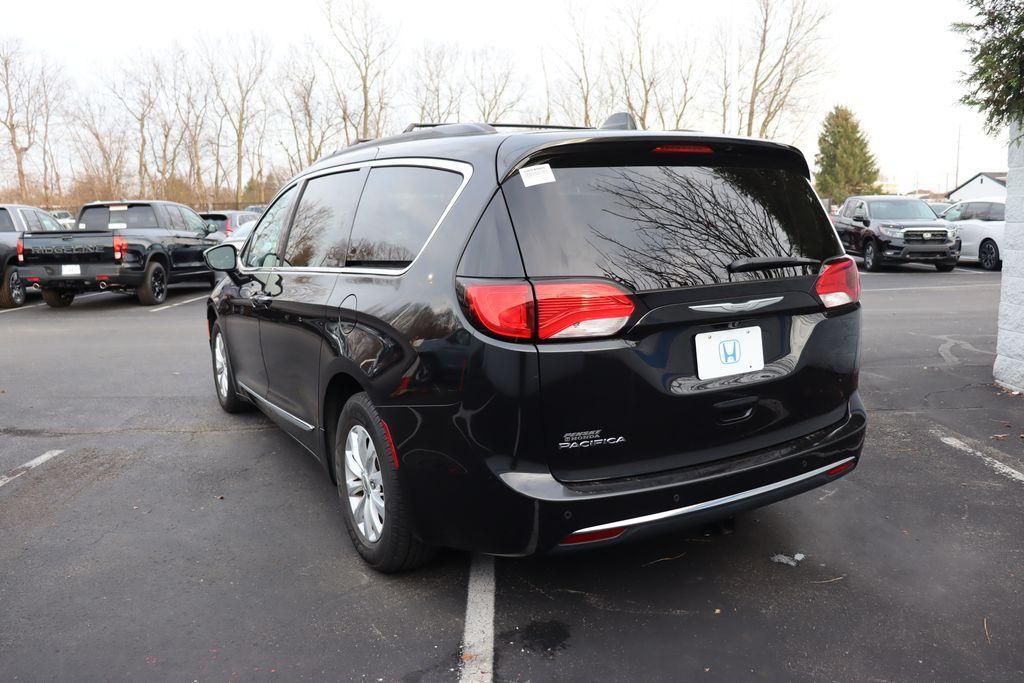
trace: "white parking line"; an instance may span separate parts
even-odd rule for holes
[[[985,283],[987,284],[954,285],[925,286],[911,287],[878,288],[874,289],[863,288],[861,292],[878,292],[901,291],[927,290],[944,289],[976,288],[987,287],[1000,287],[1001,283]]]
[[[160,312],[178,306],[208,298],[208,293],[200,296],[188,299],[178,302],[149,310],[150,313]]]
[[[980,451],[970,446],[963,441],[954,437],[948,436],[937,430],[932,430],[932,434],[945,444],[963,452],[968,453],[977,457],[999,474],[1006,477],[1019,482],[1024,483],[1024,473],[1017,470],[992,457],[986,455]]]
[[[24,305],[18,308],[4,309],[0,310],[0,314],[14,312],[47,305],[44,303]],[[96,292],[77,296],[76,300],[104,294],[107,292]]]
[[[19,477],[25,473],[64,452],[63,450],[50,450],[35,458],[12,470],[5,475],[0,477],[0,487],[1,487]]]
[[[462,647],[462,669],[459,683],[490,683],[493,679],[494,643],[494,615],[495,583],[494,560],[493,556],[476,554],[472,557],[467,592],[467,600]]]

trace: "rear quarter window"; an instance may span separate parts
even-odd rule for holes
[[[13,220],[7,209],[0,208],[0,232],[10,232],[16,230]]]
[[[110,229],[158,228],[159,226],[153,207],[149,205],[112,205],[110,206],[93,206],[84,208],[79,217],[79,228],[95,230]]]
[[[378,265],[386,267],[402,267],[411,262],[422,248],[461,184],[462,174],[437,168],[395,166],[371,168],[360,199],[351,235],[347,265]]]
[[[797,172],[778,168],[689,166],[554,167],[554,181],[526,187],[518,175],[502,185],[529,277],[598,277],[614,280],[639,291],[706,285],[802,274],[797,268],[729,274],[728,265],[739,258],[789,256],[823,260],[843,253],[830,222],[806,179]]]

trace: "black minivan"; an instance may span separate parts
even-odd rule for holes
[[[767,504],[830,482],[857,466],[867,418],[858,394],[860,279],[808,181],[808,164],[796,148],[763,141],[688,133],[612,129],[504,131],[486,124],[451,124],[362,143],[314,164],[283,187],[239,252],[228,243],[206,251],[208,266],[228,274],[209,299],[207,314],[218,400],[229,413],[255,405],[320,461],[338,488],[345,524],[358,551],[376,570],[395,571],[421,564],[438,545],[509,556],[607,544]]]

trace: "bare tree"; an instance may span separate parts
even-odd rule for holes
[[[254,122],[262,116],[259,104],[261,100],[257,97],[270,56],[269,43],[262,37],[254,34],[250,36],[244,50],[217,54],[207,53],[206,59],[212,82],[216,102],[224,116],[227,127],[232,136],[230,143],[233,151],[234,167],[234,195],[236,205],[241,205],[244,188],[243,175],[247,137]]]
[[[147,176],[147,150],[149,118],[157,102],[161,66],[155,56],[151,55],[141,61],[134,62],[122,69],[120,75],[116,77],[108,89],[134,123],[134,141],[136,160],[137,191],[141,195],[146,194]]]
[[[388,72],[393,60],[394,32],[372,8],[368,0],[324,0],[325,12],[333,38],[344,56],[343,63],[354,71],[357,94],[354,107],[348,95],[349,89],[344,77],[348,70],[329,63],[329,66],[335,97],[355,138],[364,139],[379,137],[384,129],[391,102]],[[346,131],[346,140],[350,137]]]
[[[7,136],[8,144],[15,161],[19,201],[28,202],[27,155],[36,143],[40,116],[40,69],[32,58],[24,50],[20,42],[15,40],[0,41],[0,84],[6,103],[2,112],[2,124]]]
[[[732,107],[732,103],[734,84],[734,74],[732,68],[731,45],[730,35],[724,25],[719,25],[715,33],[712,50],[713,55],[717,89],[715,107],[720,123],[720,131],[724,134],[728,132],[729,114]]]
[[[606,93],[601,80],[595,76],[594,71],[601,72],[602,55],[596,53],[588,39],[586,21],[586,10],[577,5],[569,5],[567,12],[572,36],[568,54],[563,59],[569,85],[563,89],[558,99],[558,105],[564,115],[568,119],[589,127],[597,125],[600,112],[606,108]]]
[[[39,102],[42,131],[41,136],[41,157],[43,202],[44,206],[53,206],[55,194],[59,198],[62,194],[61,170],[57,159],[55,143],[61,128],[67,124],[61,118],[64,112],[62,103],[69,87],[68,80],[60,67],[44,63],[41,68],[41,76],[39,92]],[[58,128],[58,135],[53,134],[54,128]]]
[[[277,91],[283,104],[282,115],[286,123],[286,133],[280,143],[287,157],[289,170],[294,174],[316,161],[335,140],[344,124],[339,113],[328,101],[324,91],[326,87],[314,46],[309,42],[298,48],[293,48],[280,68],[277,77]]]
[[[125,196],[125,161],[129,152],[129,141],[125,133],[129,122],[100,102],[86,101],[77,108],[75,140],[83,173],[78,181],[88,183],[87,191],[95,197],[111,199]]]
[[[420,122],[446,122],[458,119],[463,95],[463,81],[459,68],[459,57],[457,48],[449,44],[432,44],[428,43],[423,45],[415,55],[416,66],[414,72],[414,96]]]
[[[180,80],[184,77],[182,63],[175,60],[170,60],[162,64],[154,61],[155,81],[157,96],[151,115],[151,121],[148,127],[148,146],[150,150],[149,169],[150,182],[158,196],[170,198],[173,193],[175,199],[184,199],[181,195],[180,183],[174,182],[174,188],[171,187],[173,181],[177,181],[179,157],[185,144],[185,134],[181,122],[181,110],[182,102],[176,96],[181,90]]]
[[[656,108],[655,99],[655,88],[660,85],[663,67],[658,57],[659,49],[652,37],[649,25],[649,10],[639,4],[635,4],[619,14],[620,29],[625,36],[624,41],[619,45],[616,57],[618,78],[628,111],[635,119],[640,129],[647,129],[652,121]]]
[[[699,88],[698,79],[694,73],[694,63],[693,52],[684,44],[673,53],[664,72],[661,83],[654,95],[655,105],[662,128],[668,130],[680,129],[690,111]]]
[[[746,135],[771,136],[776,133],[784,115],[795,108],[802,88],[821,72],[822,62],[816,47],[821,38],[822,29],[829,12],[811,0],[758,0],[756,17],[749,37],[750,43],[743,47],[741,59],[746,65],[742,88],[741,109],[741,129]]]
[[[175,82],[175,91],[174,98],[177,104],[176,110],[182,135],[182,141],[187,167],[186,177],[196,201],[210,202],[205,175],[205,157],[204,150],[209,132],[209,115],[211,100],[208,73],[204,68],[200,68],[179,48],[172,55],[172,59],[181,67],[181,76]]]
[[[470,87],[473,93],[477,116],[483,122],[500,122],[502,118],[516,110],[522,102],[525,94],[523,86],[516,78],[512,61],[507,54],[488,48],[474,52],[471,58]]]

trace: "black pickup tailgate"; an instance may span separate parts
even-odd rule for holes
[[[38,233],[26,233],[23,237],[24,266],[60,264],[114,263],[114,233],[109,230],[94,230],[86,231],[85,230]]]

